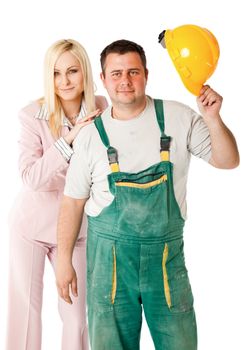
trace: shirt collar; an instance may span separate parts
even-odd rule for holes
[[[40,108],[36,114],[35,114],[34,118],[37,119],[48,121],[49,121],[49,116],[47,108],[45,104],[42,104]],[[83,100],[81,106],[81,107],[77,120],[86,116],[87,112],[84,102]],[[65,115],[63,111],[62,112],[62,126],[63,126],[74,127]]]

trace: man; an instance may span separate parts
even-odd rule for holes
[[[77,295],[77,286],[76,275],[72,265],[72,252],[80,226],[84,208],[88,218],[87,276],[88,286],[88,311],[91,346],[93,350],[139,350],[140,333],[142,318],[142,305],[156,350],[195,350],[197,346],[196,326],[192,293],[184,261],[183,244],[183,229],[186,212],[185,201],[187,175],[191,153],[219,168],[235,168],[239,162],[238,151],[234,137],[224,124],[219,114],[222,98],[208,86],[204,86],[197,100],[202,117],[197,114],[188,107],[176,102],[155,100],[145,95],[148,73],[144,51],[141,46],[126,40],[119,40],[106,47],[101,54],[102,80],[113,104],[92,124],[81,130],[74,145],[74,153],[69,169],[60,214],[58,233],[59,250],[57,276],[57,285],[61,297],[68,302],[72,302],[69,293],[70,286],[73,295]]]

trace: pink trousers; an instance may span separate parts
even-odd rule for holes
[[[28,239],[20,235],[11,236],[10,249],[9,295],[8,329],[7,334],[7,350],[41,350],[41,333],[42,328],[41,319],[42,300],[43,290],[43,278],[46,256],[48,257],[55,272],[55,267],[57,250],[57,246],[42,242]],[[63,323],[62,346],[62,350],[88,350],[88,335],[86,319],[86,299],[85,295],[86,285],[86,241],[84,238],[77,241],[74,251],[73,258],[73,264],[77,274],[78,282],[78,297],[73,299],[73,305],[68,304],[59,298],[58,308]]]

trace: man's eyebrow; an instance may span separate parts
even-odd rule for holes
[[[128,68],[130,69],[126,69],[126,71],[130,71],[135,70],[139,71],[142,69],[138,68]],[[110,71],[110,73],[116,72],[120,72],[124,70],[122,69],[113,69],[115,70]]]

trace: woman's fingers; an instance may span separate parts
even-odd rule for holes
[[[77,124],[79,124],[84,123],[88,121],[92,121],[95,117],[99,115],[101,111],[99,110],[101,109],[98,109],[90,113],[86,116],[82,118],[77,120]]]

